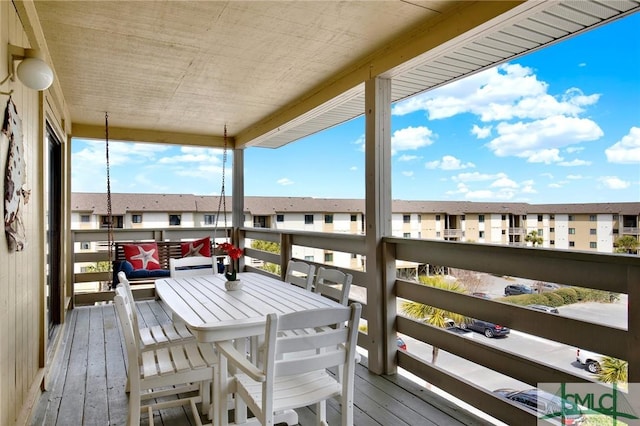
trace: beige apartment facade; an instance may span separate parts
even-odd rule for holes
[[[640,202],[540,205],[521,203],[487,203],[395,200],[393,204],[392,227],[393,235],[397,237],[520,246],[532,246],[525,237],[534,231],[542,238],[541,247],[549,248],[610,253],[615,251],[614,244],[617,238],[626,235],[640,239]],[[245,208],[243,223],[245,227],[267,228],[339,233],[364,234],[364,200],[352,199],[321,199],[305,197],[247,197],[244,202]],[[117,228],[212,227],[230,225],[231,212],[221,210],[219,197],[182,194],[112,194],[112,213]],[[98,193],[72,193],[72,229],[99,229],[107,220],[106,195]],[[338,261],[326,253],[304,252],[295,255],[309,260],[331,263]],[[355,261],[343,259],[339,264],[347,265]],[[228,211],[232,200],[225,200]]]

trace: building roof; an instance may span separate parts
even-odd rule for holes
[[[424,213],[456,215],[469,214],[514,214],[518,215],[531,214],[606,214],[640,215],[640,202],[605,203],[560,204],[499,203],[460,201],[439,201],[393,200],[392,211],[397,214]],[[218,212],[220,196],[204,196],[188,194],[141,194],[113,193],[111,197],[112,201],[112,214],[117,215],[142,212],[181,212],[214,213]],[[273,197],[245,196],[245,212],[255,216],[266,216],[283,213],[365,213],[365,199],[336,199],[305,197]],[[71,210],[78,212],[90,212],[97,215],[107,215],[107,202],[105,193],[87,193],[73,192],[71,199]],[[227,213],[232,210],[232,198],[227,196],[225,201]]]

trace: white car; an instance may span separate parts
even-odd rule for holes
[[[576,360],[583,366],[591,373],[595,374],[600,371],[600,364],[604,356],[600,354],[586,350],[582,349],[576,349]]]

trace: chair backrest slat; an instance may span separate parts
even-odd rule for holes
[[[170,275],[172,278],[202,275],[208,275],[217,273],[217,268],[216,257],[190,256],[192,257],[176,258],[170,258],[169,263]]]
[[[339,303],[347,307],[351,283],[353,278],[352,274],[346,273],[334,268],[319,267],[317,272],[314,285],[314,291]]]
[[[314,274],[315,270],[315,266],[303,261],[289,260],[284,281],[305,289],[311,291],[313,287]]]

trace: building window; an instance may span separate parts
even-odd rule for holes
[[[506,235],[506,230],[502,229],[504,230],[501,231],[502,235]]]
[[[465,215],[461,215],[461,220],[464,221],[465,219]]]
[[[215,223],[215,215],[211,214],[205,214],[204,217],[204,224],[207,225],[214,225]]]
[[[314,260],[314,256],[312,255],[306,255],[308,256],[304,256],[304,260],[306,261],[313,262]]]
[[[253,227],[258,228],[265,228],[269,227],[268,218],[267,216],[255,216],[253,219]]]
[[[81,245],[81,249],[84,250],[89,250],[90,248],[90,242],[82,242]]]
[[[614,214],[613,217],[613,221],[617,221],[619,220],[619,216],[616,214]]]
[[[173,214],[169,215],[169,225],[172,226],[179,226],[181,223],[181,215],[176,215]]]
[[[479,215],[478,217],[479,223],[484,223],[485,219],[485,216],[483,215]]]
[[[284,222],[284,214],[277,214],[276,217],[276,221],[279,222]]]
[[[551,240],[549,241],[550,245],[555,245],[555,240]]]
[[[351,222],[356,222],[357,220],[357,215],[353,214],[350,217]]]
[[[597,242],[590,242],[590,248],[595,249],[597,249]]]
[[[554,233],[555,232],[555,228],[553,227],[552,227],[548,230],[550,230],[550,233]]]
[[[543,229],[538,229],[537,232],[538,236],[543,236]]]
[[[479,231],[479,238],[484,238],[485,236],[485,231]]]
[[[527,215],[523,215],[522,218],[523,220],[527,220]]]
[[[597,220],[596,215],[590,215],[589,217],[589,221],[593,221],[592,222]]]
[[[410,223],[410,215],[403,215],[403,223]]]
[[[142,223],[142,215],[140,214],[133,214],[132,217],[132,223]]]
[[[351,256],[352,259],[356,259],[357,258],[357,254],[356,253],[352,253]]]
[[[590,235],[597,235],[597,230],[595,228],[591,228],[590,231]]]
[[[619,234],[619,229],[615,228],[613,230],[613,234]]]
[[[502,221],[505,221],[506,219],[506,215],[502,215]]]
[[[86,215],[84,214],[80,216],[80,221],[83,223],[89,223],[90,221],[90,215]]]
[[[436,232],[436,237],[439,237],[437,238],[441,237],[441,232],[439,231]]]
[[[403,233],[403,237],[405,238],[409,238],[411,237],[411,233]]]
[[[418,213],[417,218],[418,222],[421,222],[422,220],[420,213],[419,215]]]
[[[569,241],[569,247],[575,247],[575,242],[573,241]]]
[[[543,217],[542,215],[538,215],[537,218],[538,222],[542,222],[543,221]]]
[[[333,222],[333,214],[325,214],[324,219],[325,224],[332,224]]]
[[[304,216],[305,224],[312,224],[314,223],[314,219],[313,215],[307,214]]]
[[[573,235],[575,235],[575,228],[568,228],[568,234]]]
[[[325,253],[324,256],[324,261],[327,262],[333,262],[333,253]]]
[[[574,221],[574,216],[572,215],[568,215],[568,221]]]
[[[436,221],[440,221],[441,219],[441,215],[436,215],[435,218]]]
[[[549,219],[553,220],[554,219],[554,215],[552,213],[549,217]]]

